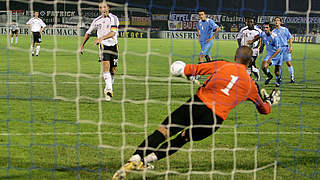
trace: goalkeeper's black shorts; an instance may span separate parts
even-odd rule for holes
[[[209,136],[219,128],[223,121],[223,119],[216,115],[214,116],[213,111],[209,108],[201,101],[197,95],[195,94],[193,102],[191,98],[168,116],[163,122],[162,125],[168,129],[171,137],[172,136],[187,128],[186,133],[190,138],[192,136],[191,140],[197,141],[201,140]],[[216,123],[214,122],[216,117]]]

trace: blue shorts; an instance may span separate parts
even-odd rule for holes
[[[211,41],[207,43],[208,42],[200,42],[201,48],[201,50],[200,55],[204,55],[204,56],[206,55],[211,56],[211,49],[213,46],[213,40],[211,40]]]
[[[282,52],[283,50],[282,57],[282,62],[292,61],[290,60],[292,60],[291,53],[289,51],[289,47],[287,46],[283,47],[281,47]]]
[[[272,60],[272,65],[277,66],[275,65],[281,66],[282,64],[282,52],[280,51]],[[274,54],[270,54],[266,53],[268,54],[266,55],[263,61],[268,61],[268,59]]]

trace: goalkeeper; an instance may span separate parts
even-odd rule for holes
[[[242,102],[248,100],[252,101],[255,105],[260,114],[269,114],[271,109],[271,105],[279,102],[280,98],[280,91],[267,95],[265,90],[262,91],[265,97],[261,97],[257,85],[250,77],[246,70],[252,59],[252,49],[246,46],[242,46],[236,50],[235,59],[236,63],[224,61],[216,61],[194,65],[190,64],[186,65],[180,76],[210,75],[204,83],[198,90],[196,94],[167,117],[157,129],[142,142],[127,163],[116,172],[113,177],[114,180],[125,178],[128,171],[137,170],[142,170],[151,167],[149,163],[170,156],[185,144],[191,141],[200,141],[211,135],[216,131],[227,117],[229,111]]]

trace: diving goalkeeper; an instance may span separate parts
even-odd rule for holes
[[[188,142],[193,141],[199,141],[208,137],[219,128],[228,115],[229,111],[242,102],[248,100],[252,101],[255,105],[260,114],[269,114],[271,109],[271,105],[279,103],[280,97],[280,90],[269,95],[263,90],[264,95],[262,98],[256,84],[249,75],[246,70],[252,59],[252,49],[246,46],[241,46],[237,50],[234,58],[235,62],[219,61],[215,61],[199,64],[188,64],[184,67],[184,71],[181,72],[181,76],[210,75],[204,83],[198,90],[196,94],[167,117],[157,129],[142,142],[127,163],[116,172],[113,177],[113,180],[124,179],[129,171],[136,170],[142,170],[148,167],[149,163],[159,160],[171,155]],[[176,136],[175,138],[170,138]]]

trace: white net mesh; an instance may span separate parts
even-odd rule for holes
[[[96,38],[94,34],[86,44],[83,56],[78,53],[85,32],[94,18],[99,16],[98,2],[88,1],[7,1],[1,1],[0,22],[0,141],[0,179],[22,178],[41,179],[110,179],[117,169],[125,164],[140,143],[151,134],[166,117],[195,93],[198,87],[186,80],[169,76],[169,65],[176,60],[182,60],[188,63],[196,63],[200,48],[193,30],[186,31],[182,28],[193,28],[195,20],[183,21],[187,17],[193,17],[204,3],[197,0],[195,6],[184,6],[182,1],[174,1],[167,7],[164,2],[148,1],[143,5],[138,2],[108,2],[111,7],[110,11],[119,17],[120,22],[119,37],[119,63],[114,85],[114,96],[111,102],[105,102],[104,94],[103,67],[98,62],[98,48],[92,45]],[[203,141],[188,143],[172,156],[154,163],[155,170],[131,172],[127,179],[281,179],[289,177],[293,179],[308,178],[319,179],[319,137],[318,118],[319,80],[315,75],[318,71],[317,44],[294,44],[295,50],[293,54],[296,71],[297,82],[294,86],[285,82],[280,88],[283,94],[280,105],[273,107],[272,113],[267,116],[260,116],[252,104],[245,102],[233,110],[218,131]],[[217,4],[218,9],[210,13],[224,27],[239,28],[245,12],[246,1],[237,9],[229,9],[222,1]],[[47,25],[43,34],[39,58],[30,54],[30,31],[25,25],[34,11],[39,11],[40,16]],[[290,5],[291,1],[287,0],[284,16],[297,16],[306,18],[304,37],[320,27],[310,19],[318,20],[319,9],[313,10],[313,4],[318,5],[317,1],[308,1],[306,11],[297,11]],[[213,57],[232,61],[237,44],[235,40],[229,41],[236,34],[231,32],[222,32],[214,42]],[[9,26],[14,19],[19,25],[19,43],[11,44]],[[280,14],[263,8],[259,14],[275,16]],[[314,35],[314,41],[320,41],[319,35]],[[167,30],[171,28],[185,31]],[[284,78],[289,74],[283,71]],[[259,57],[259,65],[263,57]],[[262,87],[264,82],[258,82]]]

